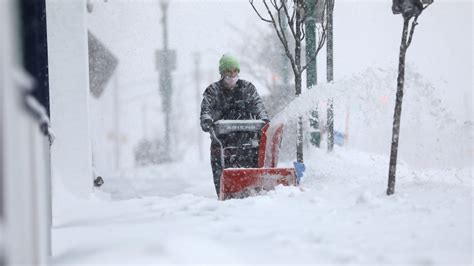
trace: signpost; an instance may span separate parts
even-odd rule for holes
[[[162,98],[162,103],[163,111],[165,114],[165,137],[164,144],[165,148],[164,152],[165,160],[166,161],[170,160],[170,126],[171,106],[172,86],[172,82],[171,71],[175,70],[176,66],[176,50],[168,50],[168,42],[167,19],[167,13],[169,4],[169,0],[162,0],[160,4],[163,16],[162,18],[163,34],[163,49],[156,51],[156,65],[157,69],[160,73],[159,77],[159,83],[160,91]]]

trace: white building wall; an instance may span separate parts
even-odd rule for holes
[[[54,189],[64,186],[69,192],[81,197],[88,197],[92,191],[93,178],[92,171],[92,160],[89,119],[89,87],[87,31],[86,18],[86,0],[46,0],[47,20],[50,99],[51,122],[52,128],[56,135],[56,139],[51,151],[52,170]]]
[[[91,97],[90,102],[90,111],[91,131],[93,159],[93,164],[98,174],[102,175],[107,183],[107,178],[118,170],[116,167],[117,162],[116,145],[116,132],[114,126],[114,120],[115,116],[114,111],[114,91],[116,88],[112,86],[114,80],[111,80],[104,91],[100,98]]]
[[[41,134],[36,120],[27,112],[23,105],[23,94],[30,84],[28,79],[21,71],[21,60],[19,36],[19,31],[17,3],[11,0],[0,1],[0,35],[2,39],[0,43],[0,126],[1,160],[0,175],[3,183],[1,188],[0,195],[4,210],[3,217],[0,222],[4,235],[4,241],[3,246],[6,265],[46,265],[49,261],[50,240],[49,183],[47,155],[49,151],[46,137]]]

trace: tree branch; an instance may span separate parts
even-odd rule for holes
[[[275,9],[278,10],[282,7],[279,8],[277,3],[276,0],[270,0],[270,2]]]
[[[287,19],[289,27],[294,38],[296,39],[296,35],[295,31],[293,27],[294,23],[294,17],[297,9],[293,8],[293,13],[291,19],[288,12],[288,9],[285,2],[284,4],[282,0],[283,9]]]
[[[414,32],[415,27],[419,24],[417,22],[418,16],[416,16],[412,23],[408,39],[406,43],[405,42],[405,46],[407,49],[410,45],[412,41],[412,39]]]
[[[407,49],[409,47],[412,41],[412,39],[414,32],[415,28],[418,24],[417,20],[419,16],[420,15],[416,16],[415,17],[412,23],[410,30],[409,36],[407,41],[405,45]],[[432,4],[432,2],[427,4],[423,7],[422,11],[426,9],[426,8]]]
[[[305,27],[301,27],[301,34],[300,41],[301,41],[305,38],[306,34]]]
[[[290,19],[289,20],[293,26],[294,22],[296,13],[296,9],[294,8],[293,7],[293,11]],[[293,1],[293,6],[295,5]],[[287,0],[285,0],[286,3]]]
[[[272,13],[271,12],[269,7],[265,0],[263,2],[271,18],[271,22],[279,39],[283,46],[285,51],[285,53],[289,59],[294,73],[297,73],[297,70],[295,61],[289,49],[288,45],[289,45],[286,39],[284,32],[283,27],[281,23],[280,14],[281,6],[279,10],[278,8],[278,12],[279,24],[280,28],[279,30],[275,20],[275,19]]]
[[[271,23],[273,21],[263,18],[256,8],[255,7],[253,1],[254,0],[249,0],[249,2],[254,10],[261,20],[267,22],[267,23]]]
[[[296,10],[295,29],[296,33],[295,40],[295,62],[297,70],[298,71],[296,76],[300,76],[302,71],[301,70],[301,38],[301,30],[302,26],[304,26],[301,22],[302,12],[301,3],[305,0],[295,0],[294,6],[294,10]],[[300,92],[298,94],[298,89],[296,89],[298,95]]]
[[[285,44],[289,44],[288,43],[285,33],[284,28],[286,25],[282,25],[281,16],[281,10],[284,4],[282,2],[282,6],[278,7],[280,8],[275,8],[277,9],[278,21],[278,22],[280,29],[283,41]]]
[[[423,11],[425,9],[433,3],[432,1],[431,3],[425,4],[427,5],[423,7]]]

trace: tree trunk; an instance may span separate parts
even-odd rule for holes
[[[327,81],[329,82],[333,81],[333,0],[328,0],[327,9]],[[327,124],[328,128],[328,152],[332,151],[334,146],[334,115],[333,100],[328,98]]]
[[[397,162],[398,146],[399,141],[400,125],[402,105],[404,84],[405,64],[405,60],[406,52],[408,47],[407,45],[408,29],[410,18],[404,18],[404,23],[400,48],[399,61],[399,66],[397,82],[397,88],[396,99],[393,122],[392,137],[391,150],[389,168],[389,177],[388,182],[387,195],[391,195],[394,194],[395,188],[395,179]]]
[[[296,11],[295,24],[296,22],[295,28],[296,32],[295,33],[295,63],[296,67],[295,80],[295,93],[297,98],[301,93],[302,84],[301,47],[301,21],[303,14],[302,15],[303,9],[303,0],[296,0],[296,6],[297,10]],[[297,131],[296,152],[297,162],[303,163],[303,131],[302,116],[298,116]]]
[[[298,116],[297,129],[296,150],[297,163],[298,162],[303,163],[303,129],[302,116]],[[295,75],[295,79],[296,97],[298,97],[301,93],[301,86],[302,81],[301,74],[297,75]]]

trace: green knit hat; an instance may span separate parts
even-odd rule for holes
[[[240,71],[240,64],[237,58],[229,54],[224,54],[219,61],[219,73],[221,74],[226,71],[229,70],[238,69],[236,70]]]

